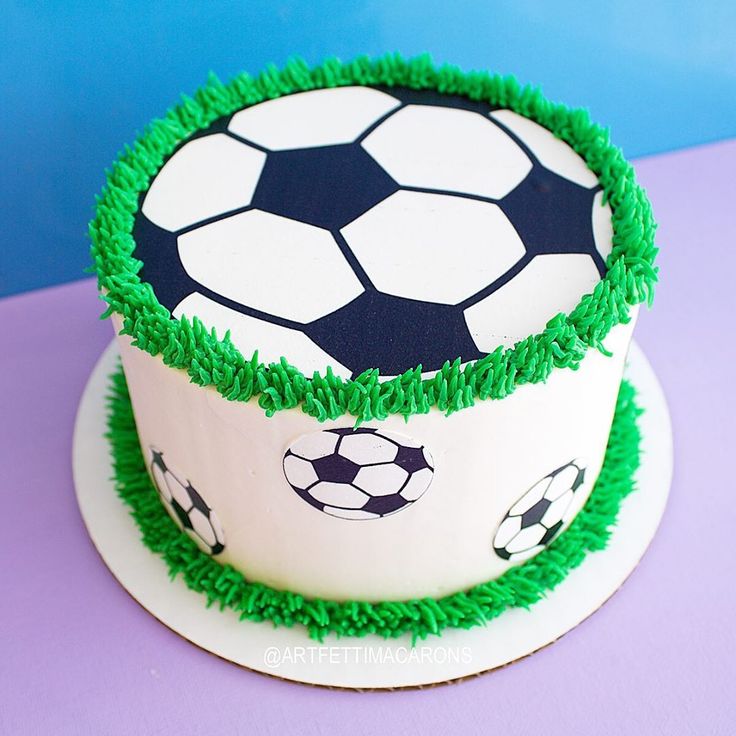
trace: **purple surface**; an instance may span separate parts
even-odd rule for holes
[[[94,362],[111,337],[110,325],[95,321],[100,309],[91,280],[0,301],[3,353],[0,362],[0,464],[1,532],[0,734],[68,734],[335,733],[348,729],[354,734],[403,732],[440,733],[651,734],[732,733],[736,710],[732,696],[736,654],[733,531],[736,527],[730,460],[736,428],[733,371],[736,360],[733,328],[736,228],[733,213],[736,141],[640,160],[637,169],[652,198],[660,225],[662,281],[655,310],[642,316],[636,335],[656,369],[669,399],[675,431],[675,477],[669,508],[648,554],[619,594],[559,643],[505,669],[452,686],[396,693],[361,693],[329,691],[287,683],[237,668],[192,646],[162,626],[134,602],[112,578],[89,541],[75,503],[70,464],[73,423],[78,400]]]

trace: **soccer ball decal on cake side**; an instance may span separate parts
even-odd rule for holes
[[[430,485],[434,470],[431,457],[425,448],[408,437],[384,430],[363,427],[332,429],[304,435],[291,444],[283,458],[283,468],[286,479],[294,491],[304,500],[315,508],[335,517],[354,520],[376,519],[390,515],[408,507],[420,498]]]
[[[534,556],[554,539],[568,520],[568,512],[571,507],[575,493],[584,481],[585,469],[584,461],[577,459],[552,472],[533,486],[510,509],[499,526],[494,538],[493,545],[496,554],[503,559],[518,562]]]
[[[597,179],[574,150],[538,124],[514,112],[457,96],[399,88],[350,87],[311,90],[281,97],[237,111],[184,141],[171,155],[141,198],[133,232],[137,256],[143,264],[140,274],[175,318],[196,316],[221,337],[229,330],[232,342],[248,360],[257,349],[261,363],[277,363],[284,357],[307,375],[330,368],[345,379],[376,368],[387,378],[420,366],[427,374],[458,358],[465,363],[539,331],[558,312],[570,311],[603,275],[612,244],[611,213]]]
[[[179,474],[170,467],[164,459],[164,453],[152,446],[151,449],[150,471],[157,491],[164,506],[177,524],[197,545],[203,551],[212,555],[220,554],[225,548],[224,532],[217,516],[194,487]]]

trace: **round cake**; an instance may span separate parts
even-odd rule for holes
[[[407,61],[394,57],[309,68],[300,61],[253,79],[244,74],[226,86],[215,80],[151,126],[115,165],[91,229],[96,269],[116,332],[150,496],[194,556],[252,586],[309,601],[380,603],[439,600],[497,581],[548,553],[584,508],[606,462],[635,465],[637,457],[606,456],[638,304],[650,301],[655,277],[652,213],[629,165],[585,113],[550,103],[534,88],[521,88],[512,78],[434,67],[425,59]],[[262,608],[254,616],[283,622]]]

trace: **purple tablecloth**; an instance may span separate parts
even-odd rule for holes
[[[638,161],[638,175],[652,197],[660,227],[662,284],[654,311],[642,315],[636,336],[654,365],[669,399],[675,431],[675,478],[668,509],[649,553],[623,588],[605,607],[554,645],[505,669],[451,686],[394,693],[338,692],[296,685],[240,669],[188,644],[140,608],[110,575],[88,539],[75,502],[70,463],[73,421],[79,397],[95,360],[111,337],[110,325],[96,321],[101,308],[90,280],[0,300],[0,470],[0,594],[0,734],[283,734],[374,733],[597,734],[726,734],[736,730],[734,687],[736,644],[733,534],[736,527],[732,459],[736,406],[733,377],[736,354],[733,325],[736,260],[736,140]]]

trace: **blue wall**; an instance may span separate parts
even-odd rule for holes
[[[162,1],[13,3],[5,1],[0,37],[3,80],[0,110],[2,245],[0,249],[0,295],[79,278],[88,263],[86,225],[92,213],[93,197],[103,183],[103,171],[118,151],[151,118],[162,113],[182,91],[193,92],[212,68],[223,80],[243,69],[254,72],[270,61],[280,64],[296,53],[315,63],[328,54],[345,58],[397,49],[409,56],[429,49],[437,60],[516,74],[521,80],[539,83],[550,97],[590,108],[595,119],[612,128],[615,141],[631,156],[655,153],[736,135],[736,4],[733,0],[705,2],[488,2],[460,0],[439,3],[404,0],[229,2]]]

